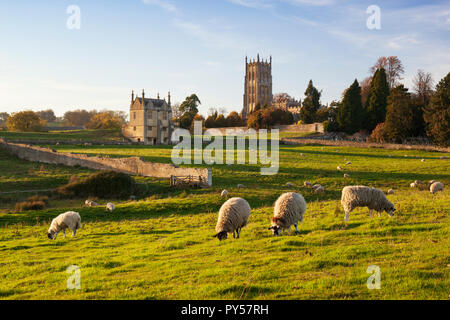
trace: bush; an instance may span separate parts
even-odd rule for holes
[[[32,196],[27,199],[30,202],[44,202],[47,207],[49,203],[49,197],[47,196],[42,196],[34,195],[36,196]]]
[[[15,204],[15,211],[18,212],[40,210],[44,209],[46,206],[45,202],[43,201],[27,201],[23,202],[20,202]]]
[[[137,189],[136,183],[132,177],[123,173],[112,171],[103,171],[91,175],[85,179],[79,181],[75,181],[59,188],[58,188],[57,192],[64,197],[87,197],[110,198],[127,199],[130,195],[134,194]]]
[[[386,136],[385,127],[384,123],[379,123],[372,132],[369,138],[368,137],[369,142],[375,142],[382,143],[386,142]]]
[[[247,122],[247,127],[255,129],[268,129],[275,125],[288,125],[294,123],[294,119],[292,113],[283,109],[274,108],[272,107],[268,107],[254,112],[250,115]]]

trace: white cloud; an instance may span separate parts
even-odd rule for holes
[[[154,5],[159,7],[169,12],[176,13],[174,12],[178,12],[178,8],[171,2],[164,0],[142,0],[143,3],[150,5]]]
[[[263,9],[268,9],[273,7],[272,3],[266,0],[228,0],[229,2],[242,6],[250,8]]]

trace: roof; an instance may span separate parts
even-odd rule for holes
[[[167,102],[165,100],[159,99],[148,98],[144,98],[144,107],[149,107],[164,108],[164,106],[168,106]],[[136,99],[142,104],[142,98],[137,97]]]

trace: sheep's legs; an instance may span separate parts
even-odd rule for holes
[[[76,234],[76,232],[78,230],[75,230],[77,229],[73,230],[72,235],[74,238]]]
[[[237,233],[237,238],[239,239],[241,228],[237,228],[239,229],[236,229]]]
[[[66,238],[66,230],[64,228],[64,238]]]
[[[295,228],[295,234],[300,234],[299,230],[298,229],[298,225],[296,224],[294,224]]]
[[[378,212],[378,217],[381,217],[381,212]]]
[[[370,218],[372,218],[373,214],[373,210],[370,210]]]
[[[348,222],[349,220],[349,212],[345,212],[345,221]]]
[[[235,230],[233,230],[233,238],[235,238],[236,237],[235,232]]]

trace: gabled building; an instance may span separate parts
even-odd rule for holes
[[[135,142],[139,142],[150,145],[167,144],[171,144],[171,136],[173,131],[171,103],[170,91],[169,93],[167,102],[165,99],[160,99],[159,94],[156,99],[152,98],[145,98],[145,93],[143,89],[141,97],[134,96],[134,92],[132,90],[130,110],[130,120],[128,125],[124,127],[123,132],[124,136]]]

